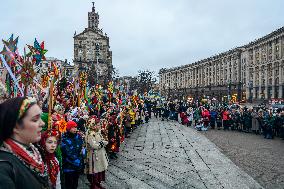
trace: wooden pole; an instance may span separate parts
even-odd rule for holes
[[[52,129],[51,128],[51,122],[52,120],[51,116],[53,101],[53,82],[51,78],[51,80],[49,94],[49,104],[48,119],[48,130]]]

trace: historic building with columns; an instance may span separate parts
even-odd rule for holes
[[[80,71],[86,71],[88,74],[88,80],[93,84],[101,84],[105,85],[111,78],[113,69],[112,60],[112,52],[110,49],[109,38],[106,33],[103,33],[103,30],[99,28],[99,14],[95,11],[95,7],[93,2],[92,12],[88,12],[88,26],[82,33],[78,34],[74,33],[74,64],[78,69]]]
[[[177,98],[181,99],[190,97],[195,98],[202,98],[207,97],[225,101],[229,100],[240,101],[253,101],[283,98],[284,90],[284,27],[283,27],[267,35],[248,44],[190,64],[178,67],[167,69],[164,68],[159,71],[159,85],[162,95],[172,98]]]

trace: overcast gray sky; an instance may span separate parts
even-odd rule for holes
[[[163,0],[95,0],[96,11],[100,14],[100,27],[110,36],[110,45],[113,52],[113,64],[119,71],[120,75],[136,75],[138,70],[145,69],[153,70],[157,73],[160,68],[167,68],[192,63],[196,61],[247,43],[255,39],[263,36],[279,28],[284,26],[284,0],[279,0]],[[87,25],[87,14],[92,8],[91,0],[47,0],[43,1],[35,0],[1,0],[0,9],[0,39],[8,39],[11,33],[19,37],[19,48],[23,50],[24,44],[32,44],[35,37],[40,41],[45,41],[47,52],[46,56],[73,61],[73,38],[74,32],[81,33]],[[4,46],[1,42],[0,49]]]

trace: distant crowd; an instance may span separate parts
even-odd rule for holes
[[[143,97],[136,94],[130,94],[96,93],[97,95],[90,96],[89,100],[73,104],[67,94],[63,92],[66,101],[58,95],[51,113],[47,103],[30,97],[19,97],[7,99],[0,104],[0,188],[27,188],[77,189],[80,175],[86,175],[91,189],[104,188],[103,184],[110,159],[116,159],[121,145],[137,127],[147,123],[153,116],[162,121],[176,121],[188,127],[193,127],[200,131],[207,131],[208,129],[231,130],[261,134],[267,139],[278,137],[284,138],[284,109],[273,109],[262,107],[244,107],[234,104],[230,104],[178,101],[172,101]]]
[[[194,127],[198,130],[203,131],[210,129],[236,130],[242,132],[246,132],[250,133],[261,134],[267,139],[273,139],[275,136],[278,137],[284,138],[284,109],[280,109],[267,108],[263,106],[251,107],[242,106],[235,104],[213,103],[204,103],[180,101],[155,101],[153,105],[153,109],[155,116],[161,118],[161,120],[175,120],[186,126],[190,126]]]

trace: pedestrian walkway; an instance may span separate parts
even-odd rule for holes
[[[262,188],[255,180],[235,165],[235,164],[219,151],[217,147],[204,136],[194,129],[185,127],[175,122],[163,122],[153,119],[149,123],[138,127],[131,135],[122,146],[121,151],[117,160],[111,160],[109,168],[107,172],[106,188],[115,189],[122,188],[145,189],[156,188],[160,189],[167,188],[181,188],[186,189],[190,188],[207,189],[221,188],[230,189],[249,189],[255,189]]]

